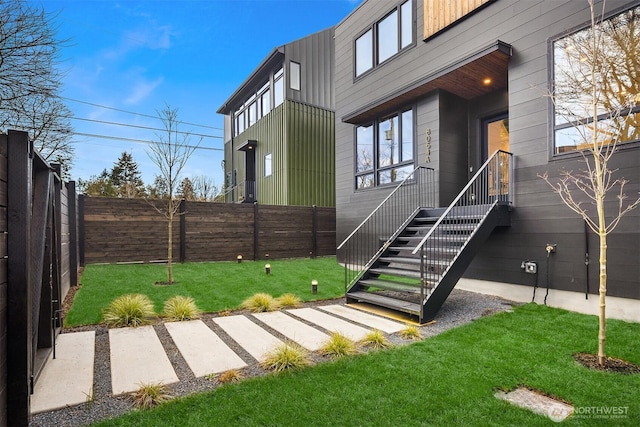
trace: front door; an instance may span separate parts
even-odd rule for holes
[[[484,162],[498,150],[509,152],[509,120],[507,112],[499,115],[490,117],[482,121],[483,153]],[[509,188],[509,167],[508,162],[502,161],[504,157],[500,156],[496,161],[489,164],[489,195],[504,194],[508,194]]]

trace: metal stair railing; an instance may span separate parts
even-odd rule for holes
[[[394,236],[406,226],[406,222],[420,207],[433,207],[435,203],[435,188],[434,169],[418,166],[372,211],[336,249],[344,251],[345,271],[345,293],[352,284],[356,282],[369,267],[372,261],[376,259],[388,245]]]
[[[492,209],[497,204],[512,204],[513,188],[513,154],[502,150],[497,150],[480,168],[414,249],[411,253],[416,254],[421,250],[421,298],[423,303],[437,285],[428,283],[427,276],[431,273],[429,263],[439,265],[444,261],[447,266],[439,274],[441,278],[459,255]],[[474,231],[468,235],[453,257],[445,256],[445,249],[451,249],[446,238],[457,233],[463,234],[470,224],[476,224]],[[446,223],[446,229],[439,227],[441,223]]]

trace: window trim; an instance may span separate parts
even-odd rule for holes
[[[409,166],[415,169],[417,158],[417,136],[416,109],[414,104],[397,110],[393,112],[377,118],[372,121],[353,126],[353,151],[354,155],[353,166],[353,188],[355,192],[365,191],[397,185],[398,180],[380,184],[380,174],[386,171],[403,168]],[[380,166],[380,124],[390,118],[397,117],[398,121],[398,134],[400,138],[398,142],[398,154],[402,160],[403,143],[402,138],[403,131],[402,116],[408,111],[412,111],[412,128],[411,132],[412,144],[412,158],[409,160],[404,160],[384,166]],[[372,149],[373,155],[372,168],[364,171],[358,171],[358,143],[357,138],[358,128],[370,126],[373,132],[373,145]],[[373,185],[369,187],[358,188],[358,177],[373,174]]]
[[[552,126],[547,126],[548,134],[548,161],[561,160],[581,156],[587,148],[579,149],[577,148],[560,153],[556,153],[556,135],[557,131],[574,127],[570,121],[556,126],[556,109],[553,98],[548,97],[548,116],[548,122]],[[580,24],[573,27],[555,36],[548,39],[547,48],[547,64],[548,62],[547,83],[549,92],[552,94],[555,86],[555,66],[556,62],[555,51],[555,44],[564,38],[569,37],[590,28],[590,21],[585,21]],[[613,9],[602,18],[601,22],[607,21],[619,15],[638,7],[629,5]],[[624,149],[633,148],[640,142],[640,138],[635,140],[625,141],[616,143],[616,149]],[[640,102],[635,107],[623,110],[629,114],[640,114]],[[598,121],[609,118],[614,114],[610,111],[597,116]],[[593,117],[582,118],[584,124],[592,123],[594,119]]]
[[[383,65],[391,61],[398,56],[416,45],[416,0],[405,0],[397,3],[392,9],[387,11],[384,15],[358,33],[354,38],[352,44],[353,59],[352,63],[353,77],[354,81],[357,81]],[[397,15],[397,51],[393,54],[382,61],[379,61],[379,24],[395,12]],[[371,31],[371,36],[372,40],[371,47],[371,58],[372,66],[359,74],[357,72],[356,62],[357,54],[357,41],[369,31]],[[411,19],[411,41],[406,45],[402,47],[402,6],[407,3],[410,3]]]

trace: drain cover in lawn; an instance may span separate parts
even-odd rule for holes
[[[495,394],[496,397],[509,402],[520,407],[530,410],[538,414],[549,417],[552,421],[560,422],[564,420],[574,412],[573,406],[564,403],[543,395],[534,391],[524,388],[519,388],[507,393],[500,391]]]

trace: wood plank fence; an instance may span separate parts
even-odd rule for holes
[[[335,208],[294,206],[278,206],[251,204],[231,204],[182,201],[181,214],[174,219],[173,234],[174,261],[222,261],[235,260],[238,254],[249,260],[323,256],[335,254]],[[81,255],[81,263],[161,262],[167,259],[167,222],[143,199],[122,199],[79,196],[79,209],[82,220],[81,239],[84,243]]]
[[[33,148],[26,132],[8,130],[7,134],[0,134],[0,269],[0,425],[28,425],[30,417],[30,397],[39,375],[55,345],[55,340],[61,325],[60,315],[62,302],[70,287],[78,283],[78,260],[75,205],[77,200],[73,183],[65,184],[60,178],[60,166],[47,163]]]

